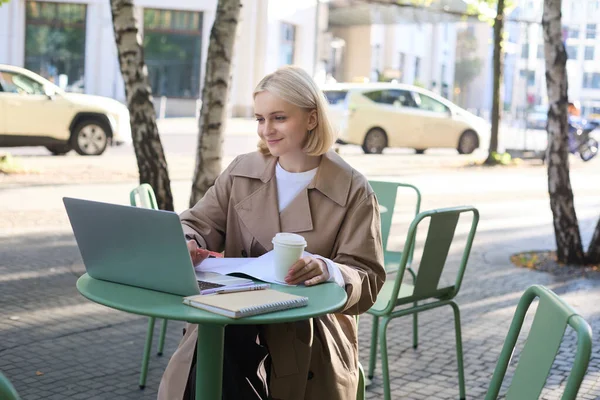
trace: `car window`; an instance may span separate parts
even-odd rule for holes
[[[22,94],[25,95],[41,95],[45,94],[43,85],[36,81],[24,75],[12,72],[0,71],[0,83],[4,89],[5,92]]]
[[[450,113],[449,108],[442,103],[426,95],[418,93],[414,93],[415,100],[417,103],[419,108],[423,110],[440,113]]]
[[[406,90],[390,90],[390,95],[395,98],[394,102],[393,104],[404,107],[415,107],[417,106],[411,92]]]
[[[401,107],[416,107],[416,104],[410,92],[405,90],[392,89],[390,90],[379,90],[371,91],[363,93],[364,96],[377,103],[384,104],[393,105]]]
[[[325,90],[324,93],[329,103],[329,104],[334,105],[343,103],[345,100],[347,95],[347,91],[341,90]]]

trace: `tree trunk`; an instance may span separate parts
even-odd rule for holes
[[[147,183],[151,185],[155,193],[159,209],[174,210],[166,159],[157,129],[155,110],[152,101],[151,87],[148,82],[147,69],[144,60],[142,43],[134,13],[134,4],[132,0],[110,0],[114,31],[120,67],[124,81],[132,131],[132,138],[138,166],[140,183]]]
[[[567,108],[568,102],[568,84],[566,72],[566,66],[567,56],[562,36],[561,9],[562,0],[544,0],[544,6],[542,23],[544,34],[544,44],[547,88],[549,104],[548,121],[548,145],[546,157],[548,165],[548,183],[551,211],[552,209],[557,252],[558,262],[573,264],[584,264],[584,253],[574,203],[569,173],[568,128]]]
[[[500,108],[502,103],[501,99],[500,86],[503,72],[502,63],[502,41],[504,21],[504,16],[505,0],[498,0],[497,7],[497,11],[493,27],[494,38],[493,53],[493,94],[491,116],[491,133],[488,156],[485,162],[487,164],[497,164],[492,154],[498,152],[498,140],[500,117]]]
[[[587,263],[593,264],[600,265],[600,219],[599,219],[592,237],[590,244],[588,248],[587,257]]]
[[[216,16],[211,32],[206,63],[205,79],[202,94],[202,103],[199,121],[199,135],[195,169],[190,200],[190,207],[196,204],[213,184],[221,171],[222,149],[226,118],[226,108],[231,78],[231,64],[239,15],[241,6],[241,0],[218,0]]]

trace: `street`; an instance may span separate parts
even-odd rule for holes
[[[62,202],[64,196],[127,204],[129,192],[137,183],[137,166],[131,145],[110,149],[101,157],[82,157],[71,153],[63,157],[51,157],[44,149],[18,148],[13,152],[30,174],[0,175],[0,306],[0,370],[10,378],[24,399],[155,399],[160,377],[181,336],[182,323],[170,322],[164,357],[152,355],[146,390],[140,391],[137,386],[147,319],[102,307],[80,297],[74,283],[84,270]],[[393,180],[415,184],[423,194],[422,210],[458,205],[473,205],[479,209],[481,218],[463,285],[457,301],[461,305],[467,394],[470,399],[482,398],[486,390],[518,299],[527,286],[537,283],[549,286],[580,312],[592,325],[595,341],[592,360],[580,393],[582,400],[600,397],[600,348],[598,344],[600,325],[600,280],[576,276],[557,277],[544,273],[514,267],[509,260],[509,256],[520,251],[554,249],[552,220],[547,193],[546,168],[538,161],[529,161],[517,166],[487,168],[473,165],[486,154],[459,156],[454,151],[436,150],[419,156],[404,150],[391,150],[382,155],[365,155],[356,147],[341,147],[340,154],[354,167],[372,179]],[[419,315],[420,343],[418,350],[411,349],[411,318],[394,320],[390,325],[388,337],[392,391],[397,399],[455,399],[458,395],[452,319],[450,310],[442,309]],[[587,244],[600,214],[599,157],[586,164],[571,156],[571,179],[583,240]],[[179,134],[171,132],[161,135],[168,162],[176,211],[187,208],[195,155],[195,135],[190,132]],[[413,199],[400,193],[389,248],[401,248],[406,228],[412,217],[409,212]],[[236,154],[253,150],[257,137],[246,132],[230,133],[226,138],[224,167]],[[363,366],[367,366],[371,317],[365,316],[360,319],[360,358]],[[569,372],[561,368],[552,373],[552,383],[544,391],[543,399],[554,399]],[[375,377],[366,394],[369,399],[383,398],[379,364]],[[451,280],[462,248],[453,246],[443,279]],[[569,352],[574,344],[571,334],[559,354],[561,362],[572,359]],[[464,240],[466,226],[460,225],[457,233],[458,245]]]

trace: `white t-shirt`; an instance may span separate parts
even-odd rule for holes
[[[318,168],[313,169],[305,172],[295,173],[289,172],[285,170],[277,162],[276,169],[276,174],[279,212],[281,213],[301,191],[305,190],[308,185],[317,173]],[[314,257],[322,260],[326,263],[330,277],[329,281],[335,282],[344,289],[345,283],[341,272],[334,262],[324,257],[314,254]]]

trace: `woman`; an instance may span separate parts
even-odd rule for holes
[[[287,400],[313,399],[346,400],[355,399],[358,379],[357,367],[358,351],[356,322],[353,316],[366,311],[372,306],[385,279],[378,207],[374,194],[365,178],[330,150],[334,137],[326,112],[326,101],[309,74],[296,67],[284,67],[265,77],[254,91],[255,116],[258,122],[259,151],[237,157],[219,177],[215,184],[195,206],[180,215],[192,259],[196,265],[206,257],[206,250],[224,251],[227,257],[257,257],[273,249],[271,239],[279,232],[293,232],[302,235],[308,243],[306,250],[315,256],[305,257],[292,266],[285,281],[291,284],[315,285],[330,280],[346,289],[348,300],[339,313],[297,322],[259,326],[229,326],[225,328],[223,399],[269,398]],[[159,399],[193,399],[197,332],[196,326],[188,325],[183,339],[168,365],[159,388]]]

